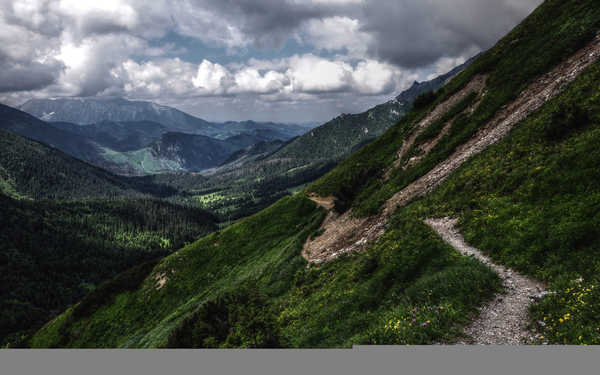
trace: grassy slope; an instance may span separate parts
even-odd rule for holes
[[[253,344],[238,337],[245,327],[242,320],[227,314],[226,336],[204,312],[209,301],[240,286],[246,291],[245,280],[254,279],[265,310],[276,316],[266,319],[285,345],[307,347],[347,346],[356,343],[424,343],[451,338],[474,310],[500,286],[493,272],[476,262],[459,256],[441,241],[420,221],[423,217],[452,214],[461,217],[468,240],[501,261],[557,284],[579,275],[594,277],[597,262],[593,252],[596,241],[597,176],[590,166],[599,165],[595,148],[597,132],[598,64],[561,95],[519,126],[508,138],[471,161],[429,197],[398,211],[381,241],[363,253],[352,255],[317,268],[307,268],[299,254],[304,237],[314,232],[324,214],[301,195],[290,197],[218,234],[211,235],[165,259],[135,290],[112,294],[92,309],[75,307],[44,327],[30,342],[36,346],[152,346]],[[489,72],[489,92],[479,109],[451,132],[426,159],[405,174],[397,172],[387,184],[378,178],[390,163],[408,131],[427,109],[414,111],[381,138],[358,153],[308,189],[336,195],[362,215],[377,211],[386,197],[429,170],[436,159],[445,157],[539,74],[545,72],[592,37],[600,24],[600,6],[596,1],[563,2],[550,0],[447,87],[438,99],[438,103],[467,82],[475,73]],[[571,307],[553,295],[539,305],[539,314],[553,314],[548,325],[560,334],[549,334],[551,341],[577,342],[584,332],[586,342],[595,342],[597,306],[590,288],[586,314],[570,319],[561,331],[557,317]],[[178,342],[179,327],[190,327],[192,342]],[[161,290],[155,290],[157,281],[165,272],[171,278]],[[585,257],[568,262],[574,252]]]
[[[504,141],[470,162],[457,173],[434,195],[424,203],[423,207],[434,215],[450,214],[461,217],[464,233],[469,242],[489,253],[494,259],[547,282],[559,293],[546,298],[535,309],[534,319],[545,323],[544,335],[553,343],[600,343],[597,317],[600,313],[600,202],[599,173],[600,153],[597,146],[600,141],[600,64],[596,63],[561,96],[547,105],[534,116],[525,121]],[[584,281],[580,283],[574,281],[581,277]]]
[[[77,313],[78,309],[89,310],[79,305],[45,327],[32,340],[33,346],[112,347],[141,347],[181,346],[172,334],[206,302],[229,291],[235,290],[249,280],[255,281],[259,291],[269,297],[262,309],[274,311],[276,325],[286,345],[297,347],[319,347],[344,346],[381,340],[390,335],[399,342],[403,340],[426,343],[446,338],[457,333],[455,323],[467,321],[466,317],[498,287],[498,280],[490,270],[474,261],[460,257],[438,239],[426,226],[408,216],[399,217],[383,243],[370,252],[339,260],[322,268],[308,268],[299,254],[305,238],[317,228],[324,213],[302,195],[285,198],[273,206],[218,233],[209,236],[163,260],[134,292],[130,291],[107,297],[98,309],[90,309],[93,315]],[[413,325],[405,327],[408,336],[384,329],[384,322],[416,307],[422,308]],[[157,280],[165,274],[170,280],[157,291]],[[202,346],[204,341],[197,341],[193,346]],[[214,344],[228,346],[225,341]],[[431,322],[425,327],[421,327],[427,320]]]
[[[548,71],[591,39],[600,27],[600,6],[594,1],[565,2],[548,0],[493,48],[485,53],[443,89],[436,101],[429,106],[412,112],[380,138],[343,162],[340,167],[316,182],[311,189],[324,196],[333,195],[339,198],[344,207],[354,206],[356,213],[361,216],[376,213],[384,202],[396,192],[427,172],[454,151],[456,147],[465,142],[503,106],[515,98],[535,77]],[[387,182],[381,178],[386,169],[393,161],[402,144],[404,137],[427,112],[469,82],[473,76],[480,73],[489,74],[487,85],[488,93],[472,116],[460,116],[454,123],[449,137],[445,137],[423,161],[404,171],[397,169]]]
[[[421,217],[451,215],[460,216],[467,240],[493,256],[496,260],[547,282],[557,291],[534,308],[533,318],[544,332],[547,340],[554,343],[600,343],[600,331],[597,326],[597,317],[600,312],[600,292],[595,292],[600,268],[597,243],[600,238],[598,214],[600,208],[597,184],[599,177],[596,166],[600,163],[600,156],[597,152],[600,68],[596,63],[564,93],[521,124],[507,139],[464,166],[430,198],[412,205],[419,207]],[[380,178],[401,144],[402,137],[424,114],[426,110],[413,112],[380,139],[346,161],[332,173],[318,181],[310,188],[324,195],[333,194],[342,198],[342,208],[353,206],[357,215],[367,215],[377,212],[387,198],[428,171],[474,133],[499,108],[513,98],[535,75],[545,71],[593,37],[600,28],[600,4],[593,1],[571,2],[547,1],[544,5],[447,87],[447,92],[439,98],[439,102],[477,73],[489,73],[488,94],[474,115],[455,120],[452,130],[422,162],[404,172],[398,170],[388,182]],[[583,277],[583,282],[574,281]]]

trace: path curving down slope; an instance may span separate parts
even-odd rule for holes
[[[491,259],[483,254],[477,249],[468,245],[456,227],[458,220],[449,218],[424,220],[441,238],[465,256],[473,256],[483,263],[491,267],[501,277],[506,293],[497,295],[494,299],[480,310],[480,315],[464,330],[470,341],[464,343],[479,345],[508,345],[531,344],[539,342],[540,337],[527,329],[529,320],[528,315],[530,305],[537,299],[545,294],[545,288],[543,284],[529,278],[501,265],[493,263]]]

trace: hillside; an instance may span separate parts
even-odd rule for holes
[[[29,114],[7,106],[0,104],[0,130],[5,130],[35,140],[42,142],[80,159],[88,161],[98,161],[101,157],[99,156],[100,150],[91,139],[57,128],[37,119]]]
[[[125,122],[148,121],[162,124],[170,130],[198,134],[208,134],[216,130],[213,124],[170,107],[162,106],[149,102],[137,101],[131,101],[120,98],[60,98],[58,99],[32,99],[20,106],[19,109],[45,121],[58,122],[65,122],[83,125],[100,123],[104,121],[113,122]]]
[[[310,131],[294,140],[270,157],[270,160],[291,158],[296,159],[304,163],[320,159],[335,160],[345,157],[381,135],[407,113],[412,107],[414,100],[422,94],[435,91],[444,86],[447,81],[458,74],[472,63],[473,58],[465,63],[456,67],[449,72],[429,81],[419,83],[415,82],[411,87],[400,94],[394,99],[358,114],[344,114]]]
[[[597,316],[600,312],[599,284],[600,192],[598,171],[600,132],[600,4],[595,0],[571,2],[547,0],[516,28],[441,89],[421,103],[375,141],[367,145],[298,194],[284,198],[259,213],[205,237],[161,260],[156,266],[123,275],[95,291],[43,327],[28,342],[35,347],[349,347],[356,344],[416,344],[481,342],[469,332],[480,311],[493,308],[498,291],[513,295],[505,276],[473,257],[465,257],[435,229],[437,223],[455,221],[467,242],[496,262],[546,284],[551,293],[526,297],[519,311],[531,311],[516,325],[535,343],[599,344]]]
[[[98,200],[66,203],[17,201],[0,194],[0,221],[3,225],[0,241],[0,341],[19,342],[21,334],[30,333],[103,282],[132,267],[167,254],[189,242],[214,230],[215,226],[214,218],[203,210],[182,207],[155,200],[142,199]]]
[[[124,179],[65,154],[60,151],[42,144],[19,136],[10,132],[0,130],[0,192],[16,198],[45,199],[79,199],[89,197],[109,197],[142,195],[147,188],[154,192],[163,189],[157,185],[153,188],[147,185],[144,190]],[[168,194],[169,189],[164,186],[164,192]]]

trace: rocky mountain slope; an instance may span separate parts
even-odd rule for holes
[[[127,274],[102,286],[41,329],[28,342],[35,347],[345,347],[357,344],[419,344],[469,342],[474,331],[466,328],[495,302],[506,286],[495,270],[471,257],[464,257],[428,225],[450,216],[464,236],[465,241],[495,262],[546,284],[551,293],[538,296],[528,315],[521,314],[518,326],[530,330],[536,343],[599,344],[597,317],[600,312],[599,248],[600,228],[599,152],[600,132],[600,4],[594,0],[571,2],[547,0],[515,29],[432,96],[423,101],[375,141],[361,148],[337,167],[299,193],[283,199],[259,213],[194,242],[143,271]]]
[[[408,89],[401,93],[394,99],[358,114],[344,114],[314,129],[291,142],[272,156],[270,159],[287,158],[293,158],[306,162],[321,159],[338,159],[348,155],[381,135],[407,113],[412,107],[414,100],[422,94],[435,91],[444,86],[446,82],[459,73],[472,63],[473,58],[465,63],[456,67],[449,72],[429,81],[420,83],[416,82]]]

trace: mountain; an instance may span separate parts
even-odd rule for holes
[[[295,132],[306,128],[290,126],[289,132],[283,131],[275,124],[262,124],[251,122],[246,122],[232,131],[234,135],[222,140],[202,135],[181,133],[169,131],[164,125],[149,121],[140,121],[118,122],[104,121],[96,124],[82,125],[65,122],[46,123],[24,112],[4,105],[0,105],[0,129],[4,129],[47,144],[77,158],[116,173],[128,175],[139,175],[178,171],[196,172],[219,166],[235,152],[261,142],[269,142],[289,138]],[[249,133],[236,133],[242,129]]]
[[[151,151],[152,155],[160,160],[174,162],[177,166],[173,169],[181,169],[191,171],[200,171],[220,164],[234,152],[240,149],[241,147],[231,142],[218,140],[209,137],[176,133],[165,133],[160,140],[151,145]]]
[[[14,197],[27,197],[33,199],[74,199],[92,196],[99,197],[130,196],[142,194],[136,187],[117,176],[67,155],[60,151],[37,142],[19,136],[10,132],[0,130],[0,185],[4,193]]]
[[[168,130],[184,132],[195,134],[208,134],[217,130],[214,125],[206,121],[187,114],[174,108],[158,105],[154,103],[141,101],[131,101],[121,98],[59,98],[57,99],[32,99],[21,105],[19,109],[47,122],[67,122],[82,125],[101,123],[105,121],[112,122],[129,122],[150,121],[164,125]]]
[[[86,138],[103,147],[111,149],[118,152],[123,152],[132,151],[146,147],[159,138],[167,131],[166,127],[158,123],[148,121],[130,122],[114,122],[104,121],[100,123],[83,126],[77,124],[61,122],[52,122],[51,126]]]
[[[37,120],[31,116],[20,116],[11,123],[20,125],[6,128],[53,146],[71,155],[116,173],[128,175],[150,174],[171,171],[187,171],[194,172],[218,166],[234,152],[260,142],[285,141],[305,133],[311,127],[307,125],[260,123],[252,121],[217,123],[210,123],[169,107],[161,106],[149,102],[131,101],[119,98],[62,98],[58,99],[33,99],[24,104],[20,108],[48,122]]]
[[[42,328],[27,342],[34,347],[306,347],[313,348],[470,342],[499,343],[497,333],[511,343],[599,344],[600,275],[600,194],[599,175],[600,109],[600,3],[595,0],[570,1],[547,0],[518,26],[441,89],[428,96],[376,140],[364,146],[324,176],[296,194],[284,198],[255,215],[202,238],[146,268],[124,274],[98,288]],[[522,289],[523,276],[545,283],[548,293]],[[460,256],[467,250],[488,255],[484,264],[474,257]],[[492,325],[509,320],[513,329],[495,330]],[[483,333],[478,330],[480,318],[489,323]]]
[[[218,166],[232,154],[242,148],[234,142],[230,142],[205,136],[171,132],[161,134],[160,138],[146,147],[132,151],[124,152],[115,152],[106,148],[103,157],[111,163],[118,165],[120,169],[128,174],[139,175],[169,172],[196,172]]]
[[[223,139],[243,133],[251,134],[256,131],[270,131],[275,139],[286,140],[305,133],[309,127],[301,125],[269,123],[260,123],[252,121],[216,123],[206,121],[171,107],[159,105],[155,103],[142,101],[132,101],[121,98],[106,98],[91,97],[81,98],[31,99],[18,108],[46,122],[64,122],[82,125],[114,123],[151,122],[163,125],[167,131],[209,136],[215,138]]]
[[[80,159],[90,161],[99,159],[100,150],[91,139],[57,128],[42,121],[26,113],[5,105],[0,104],[0,129],[7,130],[25,137],[45,143]]]

